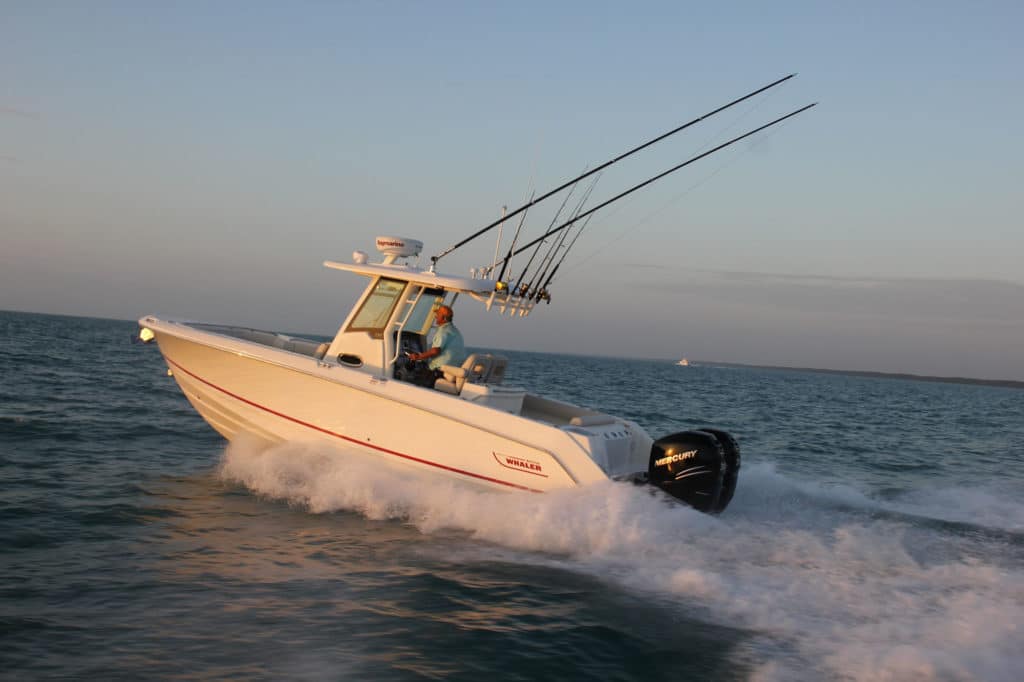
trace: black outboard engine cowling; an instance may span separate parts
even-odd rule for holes
[[[725,432],[716,430],[694,430],[674,434],[659,439],[652,445],[648,471],[648,481],[672,496],[700,511],[708,513],[718,513],[724,509],[734,493],[739,463],[739,451],[734,439]]]
[[[701,427],[700,430],[714,435],[722,445],[724,462],[726,468],[723,477],[722,489],[720,494],[716,512],[720,512],[724,510],[732,499],[736,489],[741,462],[741,458],[739,445],[732,435],[725,431],[713,428]]]

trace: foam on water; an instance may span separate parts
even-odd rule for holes
[[[1024,504],[1019,497],[1011,497],[1012,493],[993,492],[989,489],[974,487],[960,488],[946,488],[924,491],[915,491],[904,495],[894,503],[882,505],[884,508],[933,519],[1008,531],[1015,533],[1024,533]]]
[[[1024,572],[981,559],[968,536],[946,537],[942,525],[922,527],[892,511],[948,521],[951,500],[966,501],[957,512],[1007,530],[1019,530],[1023,510],[1019,504],[976,489],[879,503],[850,487],[825,486],[789,479],[763,463],[748,467],[730,511],[717,519],[674,504],[633,485],[610,483],[540,495],[480,492],[444,479],[422,479],[409,470],[386,469],[350,451],[288,445],[263,450],[237,443],[224,452],[220,475],[263,495],[304,507],[312,512],[355,511],[371,519],[392,519],[410,523],[427,537],[443,529],[459,529],[481,542],[457,550],[466,561],[494,559],[493,544],[502,546],[502,559],[530,564],[552,563],[676,605],[690,615],[753,632],[750,655],[755,659],[756,677],[763,680],[812,679],[823,676],[867,680],[946,679],[1016,680],[1024,664],[1024,638],[1019,626],[1024,607]]]

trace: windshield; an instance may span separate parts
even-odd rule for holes
[[[421,334],[427,334],[433,321],[433,312],[443,302],[444,293],[443,289],[426,289],[418,300],[404,327],[405,331],[415,332]]]
[[[405,281],[381,278],[356,315],[347,331],[365,331],[375,335],[381,335],[406,285]]]

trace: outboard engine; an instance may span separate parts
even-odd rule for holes
[[[700,511],[708,513],[718,513],[725,509],[733,495],[737,481],[740,460],[738,443],[727,433],[716,429],[703,429],[678,433],[658,439],[652,445],[648,471],[648,481],[672,496]]]
[[[722,488],[717,506],[716,513],[723,511],[732,499],[736,488],[741,462],[739,443],[727,432],[716,428],[701,427],[701,431],[714,435],[722,446],[725,469],[723,479]]]

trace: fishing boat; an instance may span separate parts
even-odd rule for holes
[[[690,366],[690,363],[687,358],[684,357],[679,360],[676,364],[676,365],[681,366]]]
[[[141,340],[156,342],[171,374],[194,409],[228,441],[244,438],[268,443],[307,442],[335,444],[399,475],[436,476],[489,490],[545,492],[611,480],[647,485],[704,512],[721,513],[734,495],[740,466],[740,448],[731,434],[716,428],[693,428],[655,439],[632,419],[538,395],[505,381],[510,369],[507,356],[493,352],[472,352],[459,365],[444,365],[436,382],[423,385],[411,359],[429,347],[433,313],[440,307],[468,302],[498,313],[527,319],[540,303],[551,303],[550,287],[562,262],[594,212],[654,180],[648,180],[584,212],[582,201],[568,219],[528,243],[518,245],[520,231],[528,208],[607,166],[711,115],[706,114],[598,167],[533,200],[431,258],[428,268],[418,264],[424,243],[415,239],[387,235],[375,239],[380,260],[372,261],[365,251],[356,251],[349,262],[326,260],[324,266],[365,278],[366,286],[330,342],[252,328],[144,316],[139,320]],[[438,272],[438,260],[513,216],[523,215],[504,259],[497,258],[468,277]],[[533,255],[513,278],[513,258],[531,250]],[[723,147],[809,108],[805,107],[718,147]],[[715,113],[792,77],[788,76],[710,113]]]

